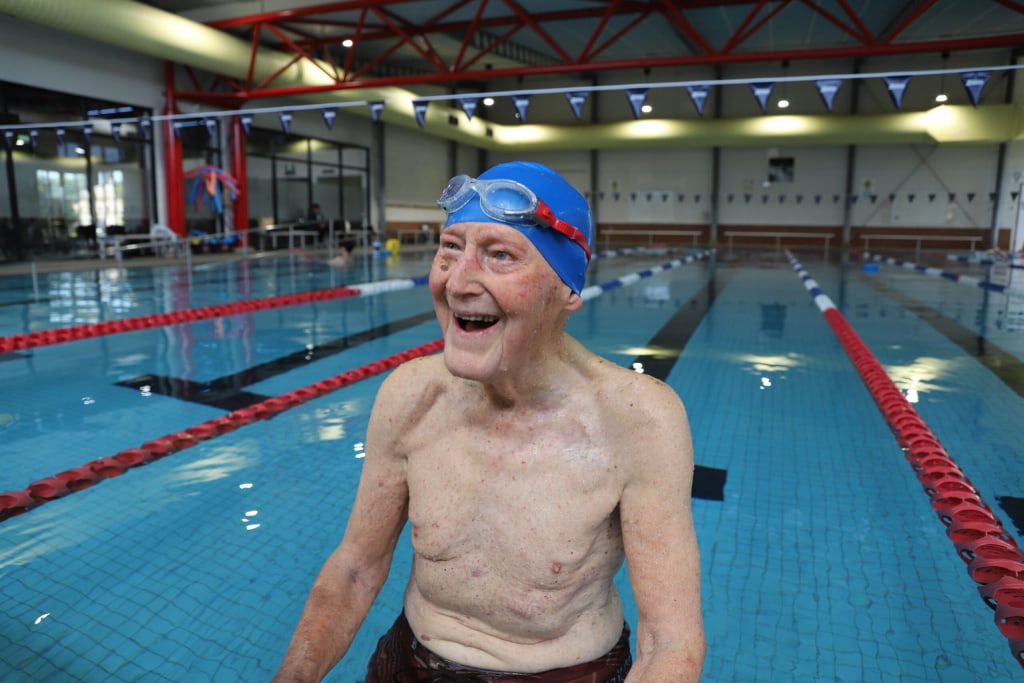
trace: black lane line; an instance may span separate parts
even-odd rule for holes
[[[666,380],[686,345],[713,304],[718,287],[727,285],[732,276],[731,271],[723,274],[712,263],[712,275],[706,286],[681,307],[648,342],[648,348],[660,350],[653,355],[638,357],[633,362],[641,363],[645,373],[663,381]],[[691,495],[695,498],[716,501],[724,501],[724,489],[728,470],[696,464]]]
[[[913,299],[895,288],[868,277],[861,276],[877,290],[892,298],[956,344],[990,370],[1003,382],[1020,396],[1024,398],[1024,363],[1013,355],[1005,352],[997,345],[976,332],[964,326],[933,308]],[[1019,533],[1024,535],[1024,497],[996,495],[996,499]]]
[[[353,348],[367,342],[399,332],[436,319],[433,310],[394,321],[351,335],[326,342],[246,369],[205,382],[200,382],[179,378],[148,374],[121,381],[115,384],[138,390],[148,385],[150,393],[158,394],[222,409],[229,412],[261,402],[270,397],[245,390],[245,387],[305,365],[312,361],[322,359]]]

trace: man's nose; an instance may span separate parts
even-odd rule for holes
[[[462,253],[451,263],[446,288],[450,293],[457,295],[472,295],[481,291],[479,280],[481,265],[476,254],[467,250]]]

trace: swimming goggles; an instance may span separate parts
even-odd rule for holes
[[[436,203],[449,214],[459,210],[469,202],[474,193],[479,197],[480,208],[488,217],[501,222],[539,226],[552,229],[572,240],[583,249],[589,263],[591,251],[586,238],[582,231],[556,217],[548,205],[538,198],[531,189],[519,182],[507,179],[480,180],[464,174],[453,177],[447,184]]]

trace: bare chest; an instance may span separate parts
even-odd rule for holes
[[[622,484],[615,444],[577,424],[562,425],[558,431],[543,423],[511,427],[458,425],[436,435],[436,440],[410,454],[408,476],[410,495],[409,515],[416,555],[427,562],[455,564],[470,577],[504,573],[540,586],[570,582],[575,573],[592,567],[596,556],[617,563],[621,550],[621,535],[616,512]]]

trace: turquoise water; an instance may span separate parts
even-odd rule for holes
[[[702,486],[693,508],[702,555],[705,619],[709,646],[704,681],[990,681],[1014,679],[1021,671],[871,397],[787,261],[776,253],[720,255],[672,269],[593,297],[570,321],[570,332],[611,361],[661,375],[688,404]],[[357,482],[368,416],[381,374],[0,522],[0,678],[7,681],[268,681],[280,660],[314,576],[343,531]],[[330,300],[0,354],[0,491],[6,491],[219,416],[234,402],[276,396],[440,337],[424,286],[370,296]],[[978,360],[982,350],[953,337],[954,327],[1019,361],[1024,355],[1020,296],[995,293],[883,265],[875,275],[807,253],[799,258],[844,314],[1011,531],[1017,531],[997,500],[1023,498],[1024,398]],[[176,266],[0,278],[0,335],[162,312],[427,273],[430,255],[409,254],[393,260],[361,259],[345,272],[310,260],[284,258],[214,264],[187,271]],[[399,611],[410,558],[404,537],[387,584],[348,655],[327,680],[358,681],[372,648]],[[589,282],[602,283],[665,262],[662,253],[596,259]],[[631,623],[637,619],[624,572],[619,577]],[[990,277],[980,266],[962,265],[964,272]]]

